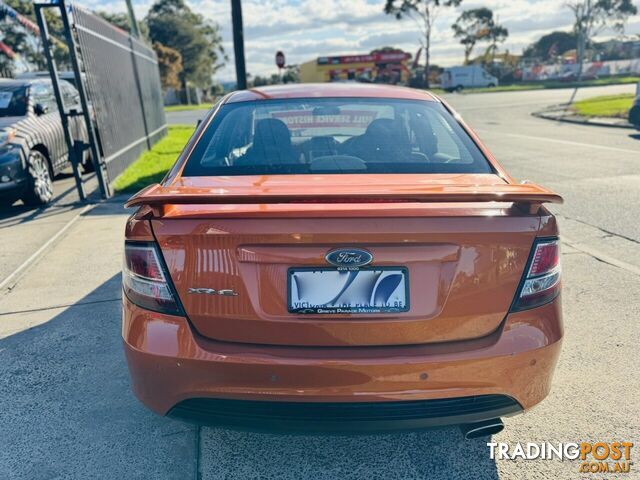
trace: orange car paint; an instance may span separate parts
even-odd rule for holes
[[[153,185],[134,196],[127,205],[141,207],[127,223],[126,240],[157,242],[188,318],[146,311],[124,298],[122,335],[136,395],[149,407],[163,415],[180,401],[196,397],[315,402],[348,402],[428,399],[491,394],[509,395],[528,410],[547,395],[559,353],[563,329],[559,296],[547,305],[515,313],[507,313],[536,238],[558,236],[556,220],[541,204],[562,202],[558,195],[532,183],[519,184],[509,177],[467,126],[462,124],[488,158],[496,175],[331,175],[331,191],[326,191],[327,177],[320,175],[278,175],[222,177],[181,177],[182,168],[213,114],[208,115],[161,186]],[[287,267],[323,265],[327,250],[342,246],[361,246],[373,253],[376,265],[406,265],[409,271],[411,310],[400,314],[306,316],[289,313],[285,302]],[[222,102],[318,96],[359,96],[440,101],[428,93],[389,87],[335,86],[284,86],[233,93]],[[188,295],[187,289],[200,286],[234,289],[239,295],[229,298]]]
[[[229,343],[206,339],[196,333],[185,318],[146,311],[125,300],[123,331],[126,353],[132,377],[134,391],[142,402],[157,413],[164,415],[178,402],[192,397],[312,401],[373,401],[426,399],[488,394],[505,394],[517,399],[526,410],[541,402],[549,391],[553,372],[560,353],[562,330],[560,297],[553,302],[532,310],[510,314],[496,331],[480,339],[424,345],[385,347],[323,348],[268,346]]]

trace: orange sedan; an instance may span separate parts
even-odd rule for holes
[[[267,430],[378,431],[460,424],[468,438],[501,431],[501,418],[532,408],[548,394],[563,335],[560,300],[559,240],[555,218],[542,204],[562,202],[558,195],[533,183],[518,183],[508,175],[459,116],[446,103],[430,93],[405,88],[354,84],[271,86],[228,94],[206,116],[163,183],[149,186],[126,203],[139,208],[127,221],[123,278],[123,339],[135,394],[147,407],[160,414],[213,425]]]

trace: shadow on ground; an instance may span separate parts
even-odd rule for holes
[[[41,216],[42,212],[47,212],[59,207],[81,207],[84,203],[80,201],[73,178],[73,174],[66,170],[57,175],[54,180],[54,196],[47,205],[41,206],[34,206],[26,205],[20,200],[16,200],[11,204],[0,201],[0,221],[11,220],[9,219],[20,218],[20,224]],[[90,173],[83,175],[83,181],[85,192],[89,201],[98,201],[100,197],[97,188],[96,174]]]
[[[109,478],[137,479],[160,478],[175,479],[194,478],[195,434],[193,427],[156,416],[142,407],[130,392],[128,374],[122,351],[120,331],[120,275],[115,275],[74,305],[63,309],[56,315],[46,311],[0,314],[0,321],[22,315],[50,315],[51,319],[41,325],[15,334],[0,340],[0,431],[0,478],[30,480],[60,478],[85,479]]]

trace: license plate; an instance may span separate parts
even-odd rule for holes
[[[409,287],[408,270],[404,267],[362,267],[358,269],[341,269],[329,267],[310,267],[306,268],[289,268],[288,273],[288,309],[289,313],[308,314],[343,314],[404,312],[409,310]]]

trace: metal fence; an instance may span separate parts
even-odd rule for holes
[[[80,56],[85,74],[89,99],[96,113],[100,141],[109,177],[113,179],[167,131],[157,59],[154,51],[143,43],[80,7],[73,5],[72,16],[77,36]]]
[[[40,9],[58,7],[66,28],[65,35],[75,72],[75,82],[82,96],[87,98],[82,110],[93,115],[85,115],[87,123],[92,123],[97,134],[89,135],[93,150],[100,158],[97,172],[102,178],[104,197],[109,195],[109,184],[146,150],[166,134],[166,121],[157,58],[153,49],[144,43],[81,7],[65,4],[65,0],[52,0],[36,4],[36,14],[43,20]],[[57,75],[54,64],[50,69],[53,78]],[[43,31],[43,44],[47,44],[45,31]]]

